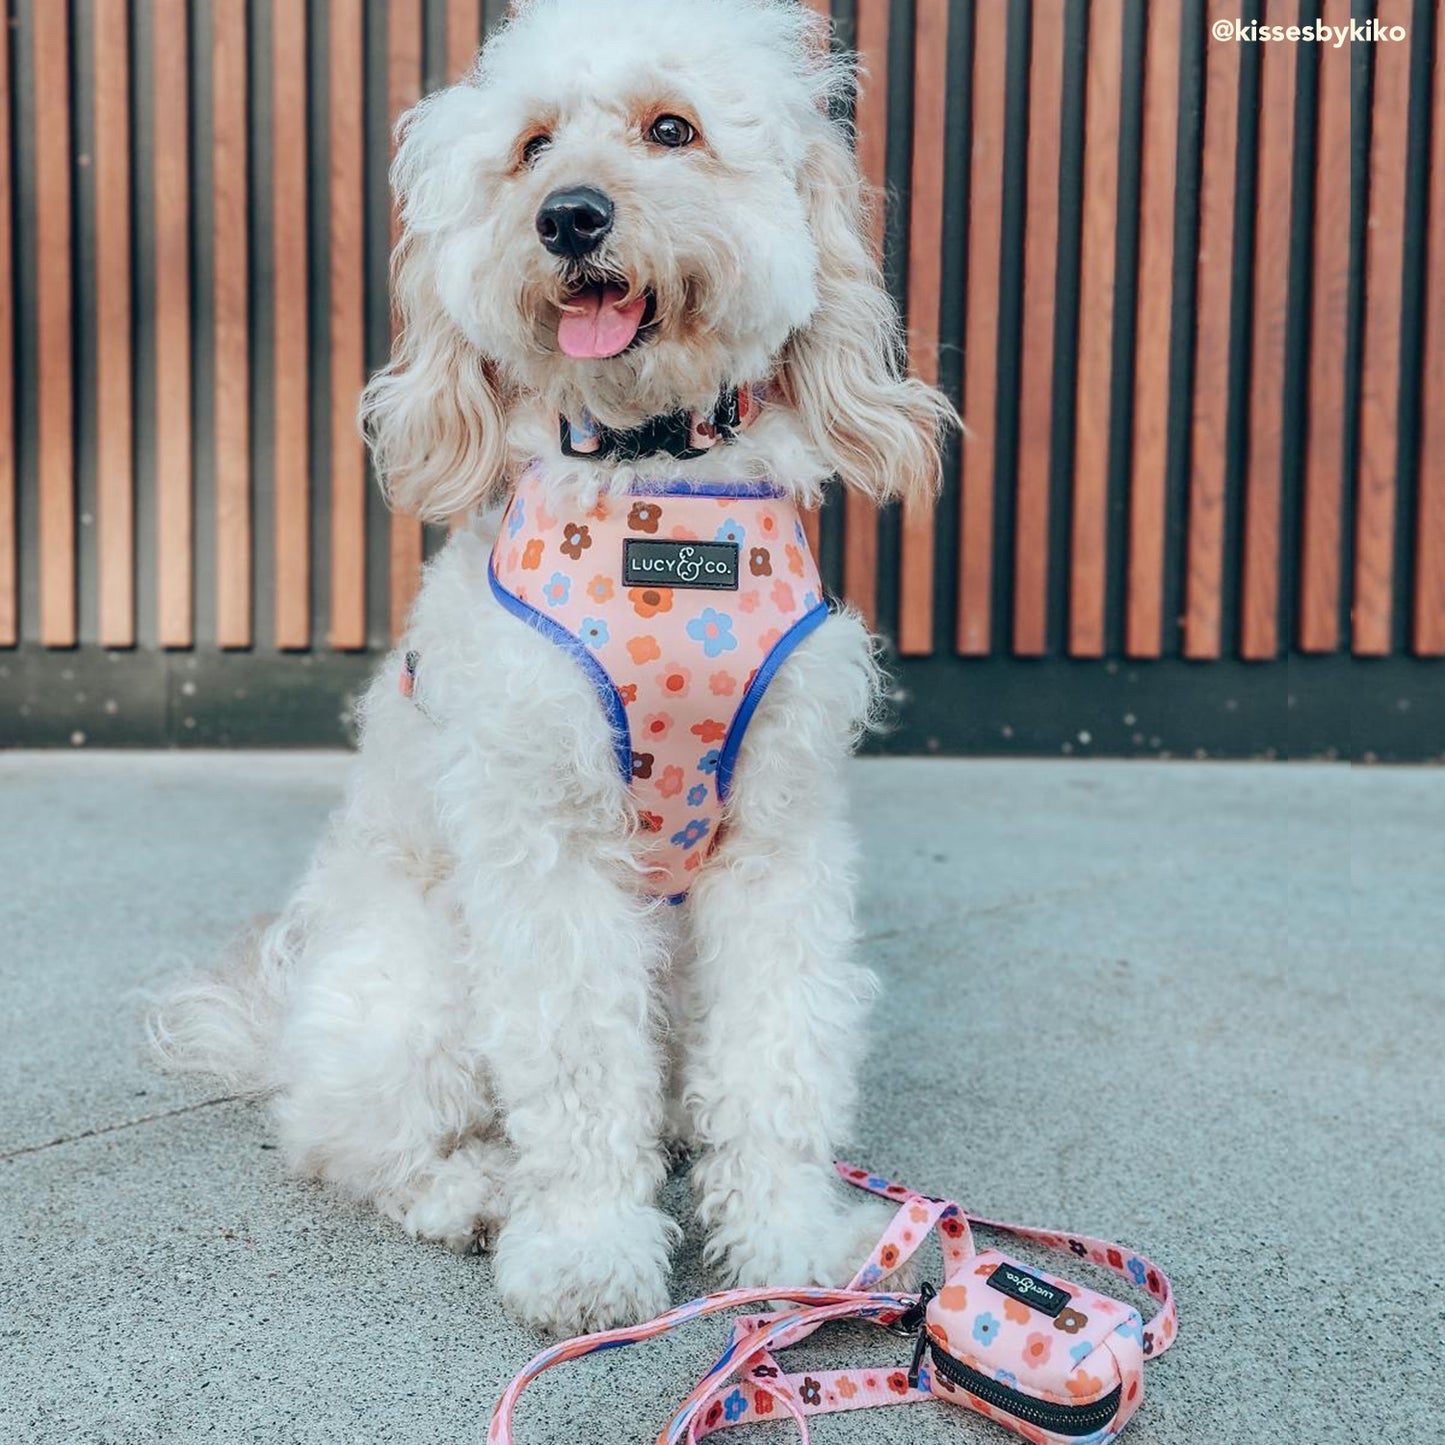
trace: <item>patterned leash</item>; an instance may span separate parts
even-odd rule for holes
[[[969,1214],[953,1201],[920,1194],[901,1184],[840,1161],[835,1166],[843,1181],[900,1206],[862,1267],[845,1289],[735,1289],[697,1298],[643,1324],[575,1337],[538,1353],[511,1382],[494,1409],[487,1436],[488,1445],[513,1445],[512,1419],[517,1399],[532,1380],[562,1362],[654,1338],[691,1320],[742,1306],[785,1301],[795,1308],[741,1316],[736,1320],[726,1349],[683,1401],[656,1445],[695,1442],[719,1429],[792,1415],[804,1445],[810,1445],[808,1416],[933,1399],[924,1363],[915,1387],[903,1368],[785,1373],[772,1353],[799,1342],[831,1319],[864,1319],[911,1336],[917,1328],[926,1301],[918,1294],[880,1291],[875,1287],[904,1264],[936,1228],[943,1251],[945,1279],[955,1275],[976,1253],[971,1224],[999,1230],[1107,1269],[1152,1295],[1160,1305],[1142,1332],[1144,1357],[1160,1355],[1175,1339],[1178,1317],[1168,1276],[1144,1257],[1101,1239],[1028,1227]]]

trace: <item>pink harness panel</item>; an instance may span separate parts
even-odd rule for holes
[[[615,732],[619,766],[630,787],[642,826],[651,834],[648,887],[677,903],[685,896],[697,869],[716,846],[732,772],[746,728],[771,679],[793,649],[827,617],[819,574],[794,503],[770,484],[639,484],[626,496],[603,499],[584,514],[556,501],[530,471],[520,479],[506,510],[491,558],[491,586],[501,604],[572,654],[592,679]]]

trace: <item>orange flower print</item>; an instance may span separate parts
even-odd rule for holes
[[[534,519],[537,526],[543,532],[550,531],[555,527],[557,520],[556,515],[550,512],[544,504],[538,503],[534,513]]]
[[[1050,1357],[1053,1346],[1053,1338],[1040,1332],[1033,1332],[1027,1336],[1023,1352],[1024,1360],[1028,1365],[1036,1367],[1046,1364]]]
[[[638,815],[639,825],[642,830],[648,832],[660,832],[663,825],[663,818],[657,813],[645,810],[640,810]]]
[[[661,649],[655,638],[650,634],[641,634],[628,640],[627,649],[633,662],[639,665],[658,659],[661,655]]]
[[[559,549],[566,555],[574,560],[580,560],[583,551],[589,548],[592,544],[590,529],[587,525],[569,522],[564,529],[564,537]]]
[[[778,520],[776,514],[768,509],[763,509],[758,512],[754,522],[754,530],[760,535],[766,538],[775,538],[778,534]]]
[[[1020,1324],[1026,1324],[1030,1322],[1031,1312],[1027,1306],[1011,1298],[1006,1298],[1003,1308],[1006,1319],[1012,1322]]]
[[[686,541],[697,541],[698,537],[694,530],[678,524],[672,528],[669,535],[673,540]]]
[[[637,686],[635,682],[623,685],[618,688],[619,698],[625,706],[635,703],[637,696]]]
[[[642,618],[649,619],[661,613],[669,612],[673,604],[673,590],[669,588],[647,588],[629,588],[628,598],[637,614]]]
[[[879,1264],[886,1273],[892,1271],[897,1266],[899,1258],[899,1251],[896,1245],[890,1243],[883,1246],[878,1255]]]
[[[928,1213],[926,1208],[919,1204],[914,1204],[909,1211],[909,1217],[913,1222],[921,1224],[926,1222],[928,1217]]]
[[[716,696],[731,696],[736,688],[736,680],[731,673],[724,671],[719,671],[712,674],[709,679],[709,691]]]
[[[753,1406],[756,1415],[765,1416],[771,1414],[774,1408],[774,1397],[761,1389],[754,1393]]]
[[[1104,1386],[1102,1380],[1079,1369],[1065,1381],[1065,1386],[1069,1393],[1079,1398],[1092,1397],[1098,1395]]]
[[[749,567],[752,575],[758,577],[772,576],[771,558],[769,550],[764,547],[752,547],[749,553]]]
[[[523,552],[521,565],[523,569],[534,570],[540,567],[545,544],[541,538],[533,538],[527,542]]]
[[[902,1396],[907,1393],[909,1387],[906,1373],[900,1370],[890,1373],[887,1383],[890,1391]]]
[[[803,577],[805,568],[802,555],[799,549],[791,542],[784,545],[789,570],[796,576]]]
[[[959,1284],[948,1284],[939,1293],[939,1303],[942,1308],[951,1311],[962,1311],[966,1309],[968,1296],[967,1288]]]
[[[772,585],[771,596],[774,604],[780,611],[787,612],[794,611],[796,604],[793,589],[786,581],[779,579]]]
[[[602,574],[598,574],[592,578],[586,589],[587,595],[593,602],[601,604],[610,600],[614,594],[614,587],[611,579]]]
[[[648,534],[656,534],[662,517],[661,507],[654,503],[638,501],[633,504],[627,520],[628,527],[632,530]]]
[[[737,600],[737,607],[740,612],[749,613],[756,611],[761,601],[761,593],[755,590],[741,592]]]
[[[846,1400],[852,1399],[857,1393],[857,1386],[848,1375],[842,1375],[836,1382],[836,1387],[839,1395]]]
[[[672,798],[681,793],[684,783],[684,774],[682,768],[676,765],[670,765],[665,767],[657,784],[657,791],[663,798]]]
[[[710,744],[722,741],[726,736],[728,730],[726,724],[713,719],[708,719],[694,726],[689,730],[705,744]]]
[[[673,725],[673,718],[664,711],[647,715],[643,720],[641,730],[641,735],[644,741],[650,742],[664,738],[668,735]]]
[[[946,1351],[950,1348],[950,1342],[946,1329],[936,1323],[930,1323],[927,1327],[927,1332],[930,1339]]]
[[[759,641],[759,647],[765,655],[771,652],[782,636],[781,628],[772,628],[762,635]]]
[[[691,675],[689,670],[675,664],[668,664],[658,678],[658,682],[664,694],[670,697],[686,697],[690,693]]]

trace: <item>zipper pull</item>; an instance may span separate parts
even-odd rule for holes
[[[911,1362],[907,1374],[907,1381],[910,1389],[917,1389],[920,1369],[928,1341],[927,1331],[920,1327],[918,1332]]]

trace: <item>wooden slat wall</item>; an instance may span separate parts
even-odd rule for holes
[[[1445,654],[1445,17],[1407,0],[1377,0],[1384,25],[1425,26],[1402,43],[1340,47],[1215,41],[1209,27],[1241,11],[1235,0],[1164,4],[1135,0],[835,0],[838,33],[858,45],[867,78],[856,104],[860,166],[879,199],[872,241],[907,306],[909,367],[954,393],[968,431],[949,447],[943,498],[892,518],[858,497],[807,520],[835,591],[887,626],[904,658],[991,656],[1272,661],[1295,653]],[[0,32],[0,294],[0,420],[0,550],[0,646],[376,650],[404,629],[423,555],[423,528],[400,515],[369,545],[367,460],[355,427],[355,399],[389,303],[372,288],[381,134],[432,79],[461,77],[504,5],[486,0],[93,0],[86,5],[7,0],[15,22]],[[1366,185],[1351,196],[1351,97],[1370,96]],[[79,501],[85,437],[94,438],[94,546],[84,539]],[[1313,4],[1260,0],[1261,23],[1308,21]],[[1348,24],[1350,0],[1323,0],[1325,22]],[[76,375],[77,354],[95,356],[94,381]],[[1411,140],[1431,153],[1412,181]],[[1083,171],[1060,174],[1071,142]]]

